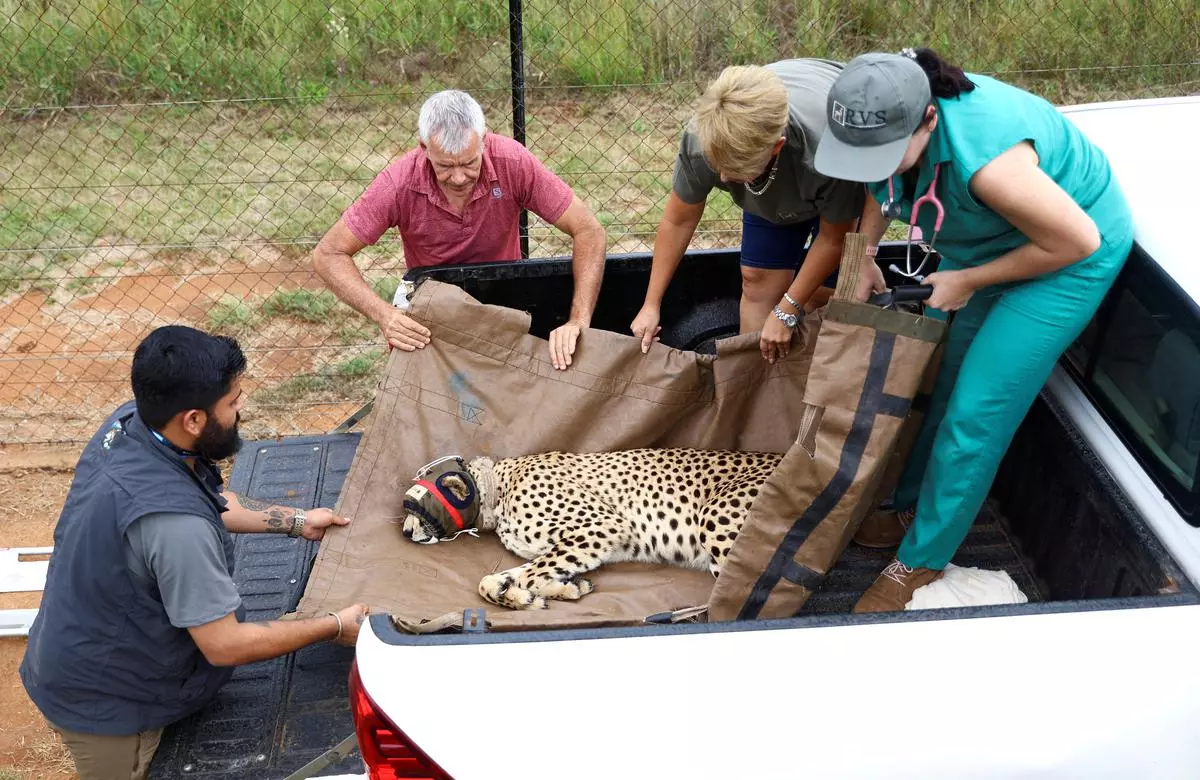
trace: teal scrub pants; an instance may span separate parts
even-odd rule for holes
[[[930,406],[895,493],[893,504],[899,510],[915,508],[915,515],[896,557],[906,566],[940,570],[951,560],[972,525],[987,496],[1001,460],[1019,426],[1061,356],[1091,320],[1128,256],[1133,238],[1128,234],[1111,242],[1105,237],[1096,253],[1072,265],[1041,277],[979,290],[953,318]],[[930,309],[932,315],[946,317],[945,313]],[[939,271],[953,268],[944,261]]]

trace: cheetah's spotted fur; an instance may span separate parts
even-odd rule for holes
[[[478,457],[466,465],[479,488],[481,508],[480,529],[495,531],[506,548],[530,562],[483,577],[478,592],[489,602],[512,608],[545,608],[547,599],[577,600],[593,590],[591,582],[579,576],[606,564],[627,561],[663,563],[708,570],[717,576],[760,488],[782,458],[778,453],[668,449],[640,449],[608,453],[571,454],[556,452],[496,460]],[[419,520],[410,515],[405,521],[405,535],[422,542]]]

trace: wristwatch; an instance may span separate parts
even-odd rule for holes
[[[288,536],[293,538],[301,536],[302,534],[306,519],[306,513],[301,509],[296,507],[294,514],[292,527],[288,532]]]
[[[783,322],[788,328],[795,328],[798,321],[797,315],[785,313],[777,304],[773,309],[772,312],[776,318]]]

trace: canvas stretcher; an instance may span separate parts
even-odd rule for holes
[[[527,313],[481,303],[457,287],[429,279],[411,296],[412,315],[431,330],[431,345],[414,352],[392,351],[370,417],[335,511],[352,518],[350,526],[329,529],[294,617],[313,617],[358,601],[391,615],[398,628],[415,633],[460,629],[464,620],[485,620],[488,630],[635,625],[665,614],[687,619],[732,620],[794,615],[836,562],[860,522],[893,479],[914,425],[913,401],[933,371],[945,324],[932,318],[851,301],[865,249],[862,235],[850,234],[834,299],[802,320],[790,354],[773,365],[762,360],[757,332],[718,341],[716,355],[681,351],[657,343],[644,355],[637,338],[597,329],[584,332],[569,370],[553,369],[545,340],[530,335]],[[490,533],[426,547],[404,539],[399,526],[404,494],[419,467],[443,455],[506,457],[551,451],[598,452],[643,447],[684,447],[767,451],[785,454],[756,501],[720,577],[671,565],[616,563],[591,574],[596,591],[575,602],[554,602],[545,610],[507,610],[487,603],[476,593],[480,577],[521,563]]]

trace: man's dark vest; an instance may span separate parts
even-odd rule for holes
[[[229,574],[233,575],[234,541],[220,518],[226,502],[220,495],[221,476],[213,464],[197,457],[194,472],[181,456],[157,440],[138,415],[133,401],[115,411],[84,448],[54,535],[54,548],[39,612],[31,628],[20,675],[30,697],[49,721],[67,730],[106,735],[128,735],[165,726],[202,708],[233,672],[229,667],[215,667],[206,660],[187,630],[171,626],[156,586],[135,579],[126,564],[124,534],[133,522],[152,512],[186,513],[204,518],[221,534]],[[245,609],[239,605],[237,617],[242,620]]]

